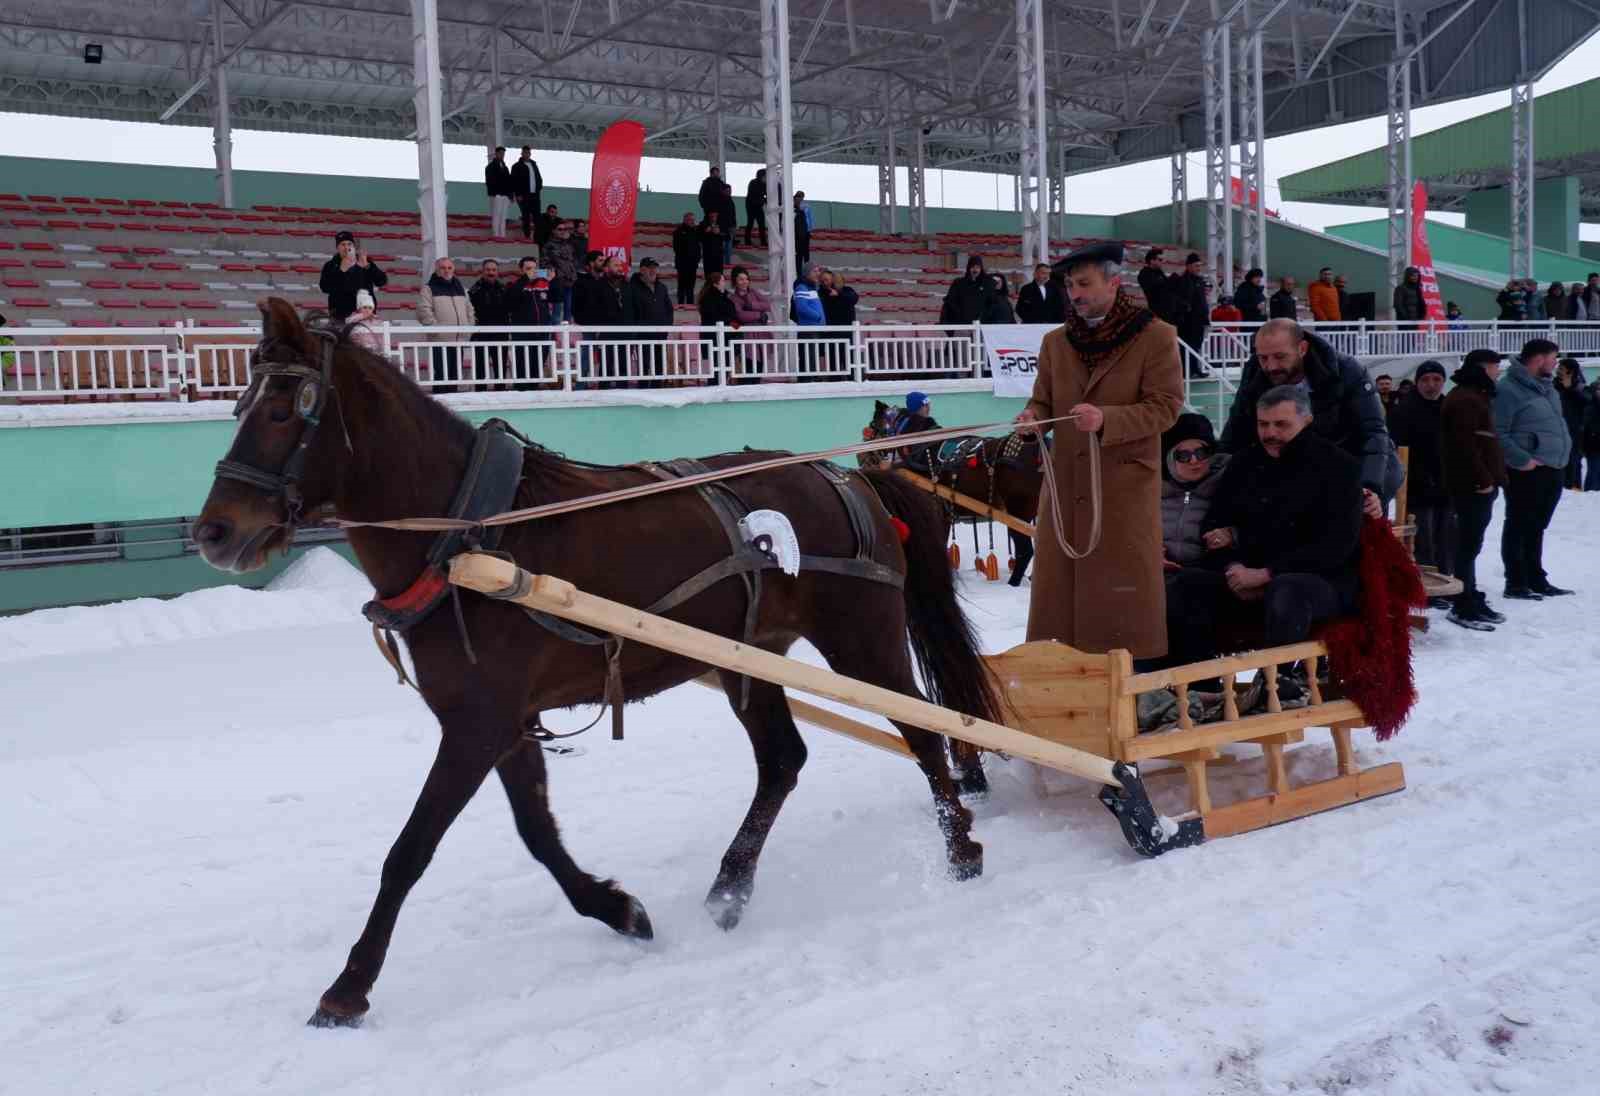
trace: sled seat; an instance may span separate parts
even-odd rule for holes
[[[1226,836],[1261,828],[1405,788],[1403,768],[1398,761],[1363,770],[1356,766],[1350,732],[1368,725],[1359,707],[1351,700],[1325,695],[1315,679],[1328,650],[1321,642],[1308,641],[1134,675],[1130,655],[1121,649],[1104,655],[1089,654],[1055,642],[1027,643],[986,659],[999,683],[1008,712],[1006,722],[1030,734],[1131,765],[1146,761],[1169,761],[1180,767],[1187,777],[1192,813],[1203,819],[1206,837]],[[1265,793],[1221,806],[1212,801],[1207,766],[1224,761],[1220,747],[1235,744],[1260,746],[1266,763]],[[1291,787],[1284,760],[1285,748],[1303,742],[1307,728],[1327,728],[1332,735],[1337,776]],[[1177,722],[1152,732],[1138,733],[1138,696],[1162,690],[1176,693]],[[1191,683],[1220,677],[1223,685],[1221,717],[1205,723],[1192,720],[1188,702]],[[1285,709],[1277,693],[1278,672],[1297,663],[1305,668],[1309,685],[1306,705]],[[1236,675],[1261,671],[1266,679],[1266,712],[1240,714]]]

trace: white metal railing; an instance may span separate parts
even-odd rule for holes
[[[624,326],[586,329],[570,324],[546,327],[471,327],[376,323],[367,330],[372,346],[422,387],[437,392],[565,392],[636,387],[718,386],[773,382],[980,379],[987,375],[980,325],[899,324],[834,326]],[[202,328],[186,325],[148,328],[29,329],[16,332],[23,342],[0,350],[0,402],[64,401],[79,398],[140,398],[179,401],[234,398],[251,383],[250,357],[260,329],[252,326]]]
[[[1486,348],[1509,354],[1519,353],[1526,341],[1543,337],[1555,342],[1563,353],[1581,357],[1600,355],[1600,321],[1355,321],[1301,321],[1300,326],[1326,340],[1335,351],[1360,359],[1405,357],[1460,356],[1473,349]],[[1214,366],[1240,366],[1252,356],[1254,333],[1261,323],[1232,322],[1209,327],[1203,349],[1205,359]]]
[[[932,380],[981,380],[988,376],[981,325],[876,324],[829,327],[766,326],[550,327],[449,327],[378,323],[369,330],[373,346],[416,382],[432,391],[559,393],[641,387],[704,387],[781,382],[896,382]],[[9,329],[15,345],[0,345],[0,403],[103,399],[199,400],[232,398],[250,384],[250,355],[260,331],[254,326],[200,328],[189,324],[146,328]],[[1304,323],[1338,351],[1362,359],[1459,355],[1481,346],[1515,354],[1530,338],[1545,337],[1578,357],[1600,356],[1600,322],[1473,322],[1437,329],[1406,322]],[[1213,325],[1198,356],[1186,350],[1186,363],[1208,366],[1219,401],[1232,393],[1231,379],[1251,354],[1256,323]]]

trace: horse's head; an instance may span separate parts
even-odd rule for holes
[[[260,303],[264,332],[251,357],[251,382],[233,410],[238,425],[233,444],[217,467],[214,482],[192,534],[203,558],[216,568],[241,574],[264,566],[272,550],[286,550],[303,515],[331,500],[344,432],[338,422],[326,429],[325,413],[339,416],[333,382],[336,331],[304,325],[292,305],[278,297]]]

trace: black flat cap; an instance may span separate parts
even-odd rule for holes
[[[1053,273],[1065,275],[1074,267],[1082,264],[1108,262],[1119,264],[1124,263],[1125,245],[1119,241],[1095,241],[1087,244],[1071,252],[1052,266]]]

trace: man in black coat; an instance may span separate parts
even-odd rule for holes
[[[989,311],[989,298],[992,293],[992,284],[985,275],[983,259],[978,255],[973,255],[968,258],[965,275],[953,281],[946,295],[941,310],[939,324],[968,324],[983,319]]]
[[[1161,269],[1160,262],[1164,253],[1160,248],[1151,248],[1146,253],[1144,262],[1137,279],[1145,298],[1147,308],[1159,318],[1172,323],[1172,320],[1167,298],[1168,280],[1166,273]]]
[[[1264,322],[1268,317],[1266,313],[1266,295],[1264,287],[1264,273],[1261,268],[1252,268],[1246,272],[1244,280],[1240,282],[1234,293],[1234,305],[1240,312],[1243,320],[1247,322]]]
[[[519,159],[510,169],[511,185],[511,195],[518,203],[521,216],[521,228],[525,241],[533,235],[534,223],[542,204],[543,180],[537,163],[532,157],[530,146],[522,146]]]
[[[712,165],[706,178],[699,187],[698,196],[698,201],[702,211],[702,219],[713,210],[721,210],[723,180],[721,179],[720,168]]]
[[[674,306],[671,298],[658,276],[659,265],[656,260],[646,257],[640,261],[638,269],[627,282],[623,295],[623,324],[630,326],[670,327],[673,323]],[[662,380],[666,375],[666,334],[661,334],[648,345],[639,348],[639,364],[644,376],[652,380]]]
[[[1453,574],[1453,514],[1449,496],[1444,487],[1440,437],[1446,373],[1441,363],[1430,360],[1419,366],[1415,374],[1413,390],[1397,402],[1390,414],[1388,424],[1394,444],[1408,448],[1408,509],[1416,522],[1415,557],[1418,563],[1429,565],[1446,574]]]
[[[1280,289],[1269,298],[1269,318],[1275,319],[1282,318],[1294,320],[1298,317],[1298,304],[1295,296],[1296,282],[1294,278],[1285,276],[1280,281]]]
[[[761,167],[747,187],[746,198],[745,244],[747,248],[752,246],[752,229],[759,224],[760,229],[761,247],[766,248],[769,244],[766,216],[767,188],[766,169]]]
[[[1376,516],[1398,488],[1404,476],[1385,424],[1384,412],[1376,388],[1355,359],[1336,353],[1325,340],[1300,328],[1294,320],[1271,320],[1256,331],[1255,351],[1241,371],[1240,385],[1219,442],[1221,452],[1240,453],[1256,441],[1256,404],[1269,388],[1304,383],[1309,389],[1313,414],[1312,431],[1359,461],[1368,510]]]
[[[1359,550],[1363,505],[1359,462],[1315,433],[1310,399],[1299,385],[1287,384],[1269,389],[1255,401],[1256,440],[1230,459],[1201,528],[1208,554],[1202,566],[1179,571],[1169,592],[1169,660],[1178,663],[1201,661],[1219,654],[1215,618],[1249,616],[1258,604],[1264,620],[1264,645],[1279,646],[1306,640],[1317,622],[1356,610]],[[1280,675],[1280,699],[1294,700],[1304,693],[1304,679],[1291,672]]]
[[[511,173],[504,160],[506,150],[504,146],[497,146],[491,154],[485,170],[485,184],[490,208],[491,224],[491,234],[495,237],[503,237],[509,203],[513,196],[513,185]]]
[[[470,289],[468,295],[477,324],[486,327],[510,325],[510,296],[508,288],[500,279],[497,260],[486,259],[481,263],[479,276]],[[509,341],[508,333],[481,332],[472,334],[471,341],[475,343],[496,343]],[[500,365],[499,348],[475,351],[479,361],[492,366]]]
[[[1033,280],[1019,291],[1015,312],[1019,322],[1027,324],[1059,324],[1065,321],[1066,310],[1064,290],[1052,281],[1050,264],[1040,263],[1035,267]]]
[[[373,298],[377,299],[376,289],[387,284],[387,276],[358,246],[353,234],[347,230],[336,233],[336,254],[324,264],[319,281],[320,290],[328,295],[328,312],[334,321],[342,321],[356,310],[356,295],[362,288],[373,292]]]
[[[1187,257],[1185,271],[1170,278],[1167,286],[1168,304],[1171,314],[1169,321],[1177,327],[1180,339],[1195,352],[1202,353],[1209,320],[1209,311],[1202,258],[1192,251]],[[1201,374],[1198,364],[1190,358],[1187,369],[1191,376]]]
[[[701,238],[693,213],[685,213],[681,224],[675,228],[671,240],[676,273],[677,291],[676,300],[678,304],[695,304],[694,290],[701,253]]]
[[[621,323],[621,303],[615,300],[616,295],[607,289],[604,273],[606,262],[603,253],[591,250],[586,253],[584,268],[577,276],[573,289],[572,309],[574,322],[584,328],[614,326]]]

